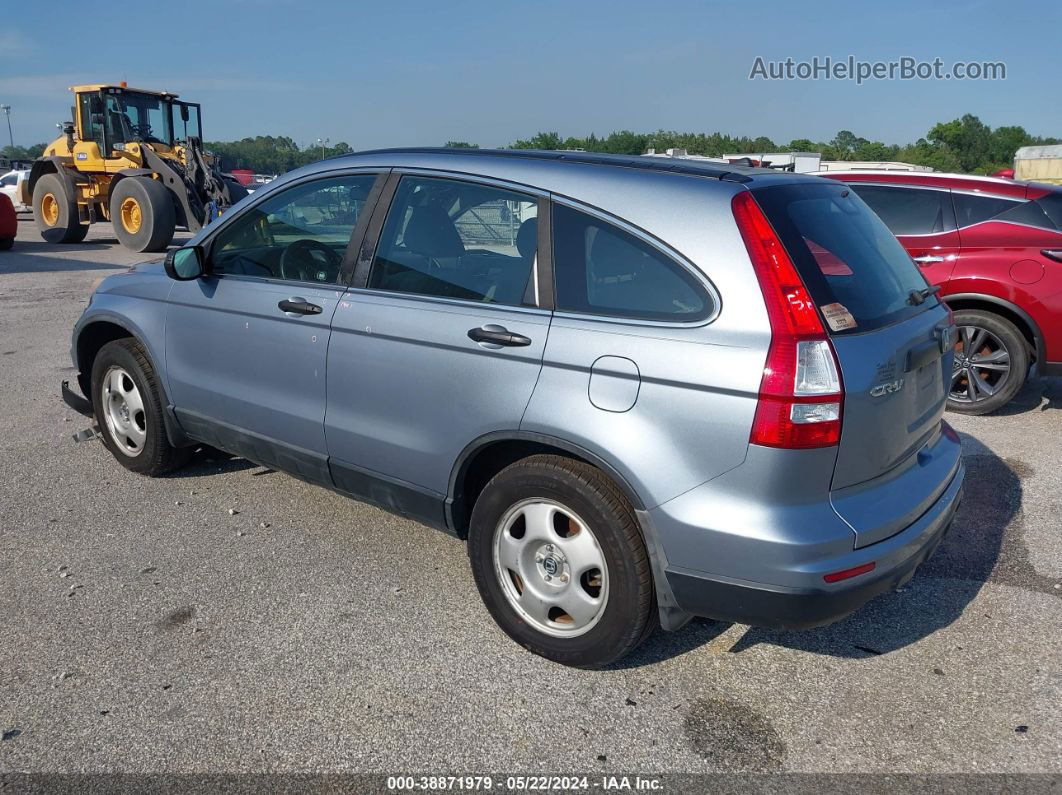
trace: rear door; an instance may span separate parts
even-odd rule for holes
[[[950,278],[960,251],[960,240],[958,235],[949,191],[944,189],[907,186],[854,183],[849,185],[859,196],[881,219],[909,253],[931,284],[944,285]]]
[[[925,294],[927,282],[889,230],[854,193],[843,186],[802,184],[764,188],[753,192],[790,253],[805,284],[823,315],[840,366],[844,390],[843,425],[832,484],[834,508],[856,529],[858,547],[876,541],[907,525],[938,496],[948,478],[912,478],[890,504],[848,498],[868,492],[867,484],[876,484],[875,495],[889,493],[880,485],[896,478],[916,461],[929,467],[940,434],[952,359],[951,336],[948,313],[935,296]],[[941,458],[939,466],[954,465]]]
[[[386,213],[375,252],[359,262],[352,289],[344,295],[334,316],[328,359],[326,435],[334,483],[347,492],[434,525],[443,523],[442,506],[453,464],[467,445],[488,433],[517,430],[539,375],[551,314],[538,298],[538,211],[546,199],[533,193],[464,178],[404,175],[397,184],[388,210],[386,190],[371,227]]]

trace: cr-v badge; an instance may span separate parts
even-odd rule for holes
[[[870,395],[873,397],[879,397],[898,392],[903,388],[904,382],[904,378],[900,378],[893,381],[885,382],[877,385],[870,389]]]

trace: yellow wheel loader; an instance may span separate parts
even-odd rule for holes
[[[20,185],[22,202],[33,207],[34,217],[45,240],[59,244],[83,241],[90,223],[110,221],[120,243],[138,252],[165,250],[177,225],[194,233],[248,194],[237,181],[219,171],[217,159],[202,150],[200,105],[179,100],[175,93],[130,89],[123,83],[116,85],[93,85],[72,87],[75,98],[72,121],[61,124],[63,132],[33,164],[29,178]]]

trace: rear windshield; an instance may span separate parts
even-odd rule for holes
[[[909,255],[877,215],[848,186],[827,184],[801,184],[766,187],[754,191],[754,196],[787,249],[804,283],[833,333],[859,333],[899,322],[939,303],[933,296],[920,305],[911,300],[912,291],[926,290],[927,282]]]

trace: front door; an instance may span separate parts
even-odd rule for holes
[[[452,467],[466,445],[487,433],[516,430],[538,379],[551,313],[538,305],[536,272],[538,198],[495,186],[441,178],[402,176],[386,218],[370,271],[345,295],[334,317],[328,356],[327,442],[335,484],[352,494],[435,525],[443,525],[442,505]]]
[[[291,186],[248,208],[222,227],[206,245],[211,274],[196,281],[174,283],[167,308],[166,350],[169,393],[181,424],[193,437],[260,463],[278,467],[311,480],[328,482],[324,433],[326,356],[330,322],[342,294],[340,268],[354,229],[375,178],[372,174],[350,174],[342,176],[323,176]]]

